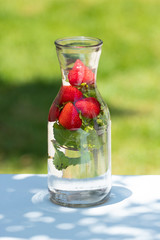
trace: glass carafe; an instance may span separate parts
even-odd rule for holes
[[[81,207],[90,206],[102,203],[108,198],[111,188],[111,123],[109,110],[107,106],[104,102],[97,88],[96,81],[96,77],[101,49],[103,43],[100,39],[87,37],[73,37],[55,40],[55,44],[60,65],[62,77],[62,85],[49,110],[48,123],[48,188],[50,193],[50,197],[53,202],[64,206]]]

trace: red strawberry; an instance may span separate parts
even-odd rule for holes
[[[81,84],[82,83],[90,84],[94,84],[95,80],[95,76],[93,72],[78,59],[77,59],[72,69],[72,70],[69,71],[68,77],[69,81],[72,86],[77,86]]]
[[[51,106],[49,111],[48,120],[48,121],[53,122],[51,121],[56,121],[56,120],[59,116],[60,110],[59,112],[59,108],[58,108],[56,103],[54,102],[56,101],[54,101]]]
[[[59,123],[65,128],[71,130],[76,130],[81,127],[82,123],[82,120],[81,120],[77,111],[74,105],[70,102],[68,102],[64,107],[61,112],[59,118]]]
[[[91,118],[89,119],[95,118],[98,114],[99,116],[100,110],[100,104],[96,98],[92,97],[88,97],[78,101],[75,104],[75,108],[76,106],[77,110],[81,111],[82,116],[83,116],[87,118]]]
[[[75,63],[74,64],[74,65],[72,69],[77,70],[83,70],[85,67],[84,63],[79,59],[77,59]]]
[[[78,71],[73,69],[69,71],[68,77],[69,81],[72,86],[79,86],[82,82],[84,74],[84,70],[83,72],[78,70]]]
[[[85,67],[85,70],[83,80],[82,82],[88,84],[94,84],[95,80],[95,76],[93,72],[87,67]]]
[[[77,59],[72,69],[72,70],[69,71],[68,77],[69,81],[72,86],[77,86],[81,84],[84,76],[85,66],[79,59]]]
[[[82,98],[83,95],[81,91],[80,91],[76,88],[72,86],[62,86],[59,93],[60,98],[59,103],[60,104],[67,102],[70,102],[68,101],[72,102],[76,101]]]

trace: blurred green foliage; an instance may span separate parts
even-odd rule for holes
[[[99,66],[97,84],[104,99],[108,104],[111,112],[112,122],[112,174],[160,174],[160,168],[159,158],[160,154],[160,86],[159,82],[160,70],[160,33],[159,29],[160,23],[160,0],[154,0],[80,0],[11,0],[0,0],[0,128],[0,173],[47,173],[47,117],[49,108],[61,84],[60,69],[54,45],[54,39],[70,36],[89,36],[101,38],[104,42]]]

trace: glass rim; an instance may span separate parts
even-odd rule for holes
[[[65,48],[81,49],[84,48],[93,48],[102,46],[103,42],[101,39],[94,37],[77,36],[73,37],[71,37],[59,38],[54,41],[54,42],[56,46],[56,47]],[[62,42],[64,43],[66,41],[71,41],[69,42],[73,43],[77,41],[81,41],[82,42],[86,41],[86,43],[90,41],[92,41],[95,43],[86,45],[82,46],[84,45],[78,45],[62,44]]]

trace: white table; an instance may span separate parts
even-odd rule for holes
[[[56,205],[50,202],[47,187],[47,175],[33,175],[21,174],[17,175],[5,174],[0,176],[0,240],[18,240],[22,239],[37,240],[109,240],[136,240],[160,240],[160,176],[113,176],[113,185],[110,199],[105,204],[89,208],[67,208]]]

